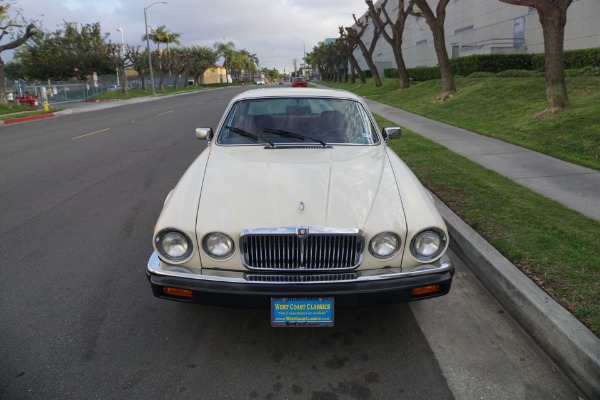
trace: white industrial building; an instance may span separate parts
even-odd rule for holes
[[[445,29],[447,50],[450,58],[479,54],[499,54],[544,53],[543,33],[537,12],[534,8],[510,5],[496,0],[453,0],[448,5],[446,11]],[[564,48],[566,50],[600,47],[600,0],[574,0],[568,10]],[[403,54],[407,68],[438,65],[431,32],[424,18],[408,16],[403,37]],[[383,69],[396,68],[391,47],[384,38],[380,37],[373,55],[374,60],[379,72],[383,77]],[[396,17],[399,1],[389,0],[386,8],[390,17]],[[369,46],[373,36],[373,24],[370,22],[363,36],[364,43]],[[363,70],[368,69],[362,53],[357,49],[354,54]],[[430,5],[434,11],[438,0],[429,0]],[[359,20],[365,21],[366,12]],[[381,1],[375,3],[376,8]]]

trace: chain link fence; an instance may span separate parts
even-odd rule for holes
[[[30,97],[37,97],[39,102],[43,102],[46,98],[49,104],[57,104],[73,102],[90,101],[98,97],[99,93],[122,90],[121,82],[114,76],[102,76],[98,77],[97,81],[92,80],[75,82],[73,81],[62,82],[58,81],[36,82],[27,82],[21,79],[17,80],[6,79],[6,90],[7,100],[14,100],[18,97],[22,97],[28,94]],[[188,80],[184,77],[168,76],[164,78],[163,86],[185,86]],[[126,84],[129,89],[142,89],[141,78],[137,77],[128,77]],[[155,88],[159,86],[159,78],[154,76],[154,84]],[[150,81],[147,77],[146,82],[147,89],[150,89]]]

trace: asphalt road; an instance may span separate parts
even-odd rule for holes
[[[187,305],[155,299],[143,272],[151,250],[151,231],[165,197],[191,162],[207,144],[194,138],[195,127],[215,126],[231,96],[242,89],[229,88],[80,113],[0,128],[0,390],[0,399],[448,399],[577,399],[577,392],[560,371],[512,320],[454,256],[457,272],[451,293],[443,298],[402,305],[353,310],[337,310],[335,328],[308,329],[270,328],[269,310],[245,310]]]

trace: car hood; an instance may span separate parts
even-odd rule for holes
[[[289,226],[318,226],[365,229],[370,220],[375,219],[378,225],[382,224],[393,225],[388,228],[404,231],[405,222],[400,195],[383,145],[373,146],[336,146],[332,148],[306,147],[271,149],[260,146],[241,146],[232,147],[212,146],[206,165],[199,202],[196,227],[199,237],[210,231],[224,231],[237,236],[244,228],[271,228]],[[381,203],[385,198],[385,204],[378,204],[378,198]]]

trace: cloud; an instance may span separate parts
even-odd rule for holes
[[[145,7],[149,27],[165,25],[169,31],[181,33],[181,41],[184,46],[196,45],[212,47],[216,41],[233,41],[238,50],[245,49],[259,58],[262,66],[290,71],[294,60],[301,60],[305,49],[308,53],[322,40],[338,36],[338,26],[349,26],[353,24],[352,14],[362,15],[368,8],[363,0],[215,0],[211,1],[183,0],[166,0],[168,4],[154,4],[153,0],[61,0],[19,0],[25,18],[41,20],[46,31],[54,32],[65,21],[85,24],[99,22],[103,31],[110,34],[110,40],[121,42],[121,33],[115,30],[122,26],[126,44],[143,45]],[[4,60],[9,59],[3,54]]]

